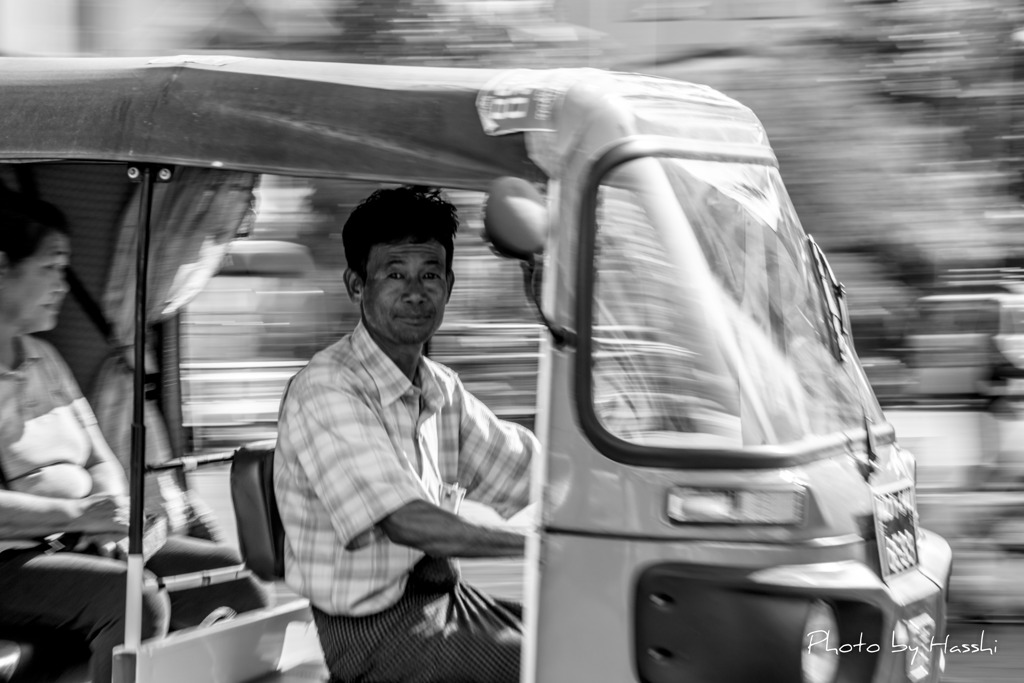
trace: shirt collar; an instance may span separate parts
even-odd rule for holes
[[[418,369],[418,383],[422,390],[424,403],[428,413],[433,413],[439,410],[443,403],[443,392],[441,380],[433,362],[426,358],[421,358]]]
[[[416,387],[374,341],[360,319],[352,335],[352,347],[376,385],[382,406],[387,406],[405,395]],[[418,384],[428,410],[432,412],[439,407],[442,392],[430,362],[421,357],[417,370]]]
[[[12,369],[4,369],[0,370],[0,375],[5,375],[19,373],[42,358],[42,354],[39,346],[31,336],[27,335],[15,338],[15,344],[19,347],[21,361],[19,365]]]

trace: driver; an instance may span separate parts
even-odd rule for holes
[[[512,529],[476,525],[454,514],[463,493],[509,517],[528,503],[530,461],[540,446],[532,433],[518,425],[501,421],[463,386],[455,372],[422,356],[424,346],[439,327],[453,287],[453,241],[458,225],[457,210],[435,189],[406,187],[376,191],[356,208],[344,226],[343,240],[348,267],[343,276],[350,299],[360,306],[361,319],[354,331],[318,354],[293,378],[282,402],[273,481],[286,536],[286,582],[310,601],[327,663],[334,679],[369,681],[518,681],[522,632],[522,605],[489,597],[461,580],[454,558],[523,556],[525,536]]]

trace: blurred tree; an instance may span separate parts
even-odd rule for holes
[[[1021,169],[1021,150],[1012,142],[1020,133],[1020,117],[1017,112],[1023,102],[1018,63],[1021,45],[1014,36],[1024,25],[1024,6],[1017,0],[906,0],[881,6],[861,0],[849,0],[851,26],[874,39],[862,42],[865,70],[875,78],[880,90],[894,99],[925,104],[925,116],[941,124],[961,128],[969,159],[999,162],[1017,174]]]
[[[330,52],[341,52],[346,60],[357,61],[450,64],[460,63],[546,66],[571,58],[590,57],[598,49],[592,33],[556,21],[552,0],[514,0],[510,2],[494,2],[490,0],[336,0],[330,14],[333,25],[341,32],[336,45]]]
[[[779,157],[785,180],[805,226],[829,252],[857,253],[879,264],[897,280],[912,288],[928,287],[942,273],[954,268],[1000,265],[1024,255],[1021,205],[1010,187],[1018,161],[1006,153],[1014,100],[992,84],[1008,84],[1012,73],[1011,27],[1016,25],[1008,0],[902,0],[898,3],[850,1],[849,10],[820,25],[778,32],[762,45],[712,68],[697,62],[660,68],[658,73],[709,83],[752,107],[763,121]],[[958,14],[943,12],[955,4]]]
[[[430,0],[350,0],[338,4],[332,15],[335,25],[342,30],[342,41],[345,51],[363,55],[373,61],[382,61],[401,56],[415,56],[416,48],[426,48],[426,53],[438,51],[439,46],[426,45],[408,38],[417,34],[430,35],[431,18],[435,3]]]

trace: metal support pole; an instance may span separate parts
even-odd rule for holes
[[[154,168],[141,164],[128,166],[127,172],[129,180],[140,183],[140,195],[137,234],[134,333],[133,403],[129,481],[130,505],[129,528],[129,552],[127,574],[124,646],[127,653],[136,653],[141,643],[141,629],[144,561],[143,550],[145,475],[146,471],[145,385],[146,379],[146,314],[149,250],[153,200],[153,187],[156,182],[168,182],[173,175],[169,168]]]
[[[141,642],[141,616],[144,564],[142,543],[144,518],[145,428],[144,424],[146,313],[149,236],[152,207],[152,192],[153,178],[150,168],[142,166],[129,166],[128,178],[141,184],[137,233],[134,334],[133,403],[129,480],[130,490],[129,549],[126,595],[125,648],[128,652],[136,652]]]

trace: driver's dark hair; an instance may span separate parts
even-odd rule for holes
[[[459,225],[456,207],[444,197],[439,189],[420,186],[404,186],[395,188],[376,190],[354,209],[344,225],[342,237],[346,260],[349,268],[366,281],[368,260],[372,246],[379,244],[391,244],[408,241],[422,244],[434,239],[444,247],[446,255],[446,270],[451,273],[455,238]]]
[[[68,234],[68,223],[63,213],[54,205],[45,201],[14,192],[0,186],[0,251],[5,255],[9,265],[15,265],[32,256],[38,251],[45,238],[54,232]]]

